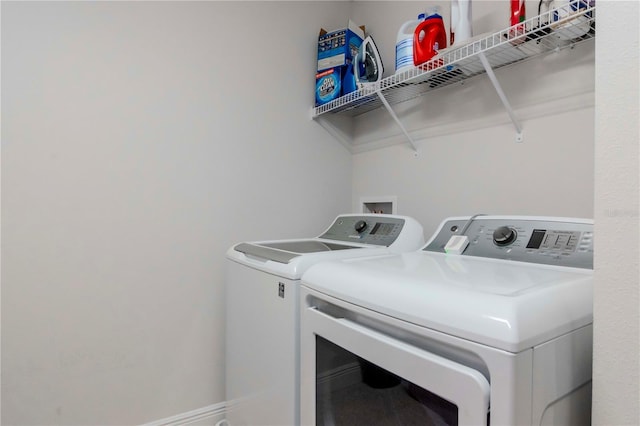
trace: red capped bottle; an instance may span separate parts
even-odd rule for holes
[[[418,24],[414,32],[414,39],[413,46],[414,50],[413,59],[416,66],[424,63],[428,61],[437,53],[439,49],[443,49],[447,47],[447,35],[442,16],[438,12],[438,7],[431,10],[424,21]]]

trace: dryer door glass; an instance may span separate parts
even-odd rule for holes
[[[317,377],[316,384],[316,425],[426,425],[451,426],[458,425],[458,406],[415,384],[406,378],[398,376],[318,336],[316,346]]]

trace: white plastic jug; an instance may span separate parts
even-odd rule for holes
[[[414,33],[416,28],[425,18],[425,14],[421,12],[416,20],[406,21],[400,28],[397,35],[396,48],[395,72],[397,73],[413,67],[414,66],[413,51]]]

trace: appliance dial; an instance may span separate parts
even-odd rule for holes
[[[506,246],[512,244],[516,240],[517,234],[516,230],[512,228],[505,226],[501,226],[496,229],[493,233],[493,241],[496,245],[501,246]]]
[[[362,220],[360,220],[356,222],[354,227],[356,231],[356,232],[361,233],[366,229],[367,225],[366,221]]]

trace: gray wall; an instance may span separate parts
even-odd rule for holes
[[[514,131],[485,78],[439,92],[436,103],[406,108],[407,126],[419,136],[420,156],[414,157],[393,124],[373,114],[354,123],[356,152],[352,160],[343,147],[307,118],[312,96],[316,28],[338,28],[350,15],[374,35],[390,71],[396,29],[422,2],[293,3],[2,3],[2,424],[136,424],[181,413],[223,401],[223,255],[233,241],[315,234],[337,213],[357,206],[360,196],[398,195],[399,212],[416,216],[428,232],[446,215],[480,212],[594,216],[597,231],[594,370],[594,424],[638,424],[638,40],[628,33],[638,22],[638,2],[603,2],[598,7],[597,55],[590,48],[537,60],[497,73],[524,124],[524,144],[514,144]],[[491,10],[498,2],[475,2],[479,33],[504,27],[507,17]],[[266,33],[278,43],[271,49],[231,49],[227,44],[235,37],[243,47],[258,44]],[[573,167],[567,174],[557,171],[567,162]],[[621,243],[618,234],[636,235]],[[455,158],[458,169],[446,167]]]
[[[640,424],[640,247],[640,52],[638,24],[640,20],[640,3],[633,1],[605,2],[598,6],[598,27],[596,73],[596,99],[595,202],[594,211],[596,243],[595,264],[594,313],[593,422],[597,425],[636,425]]]
[[[350,210],[351,157],[346,150],[309,118],[313,95],[316,33],[321,26],[343,26],[344,4],[248,2],[2,2],[2,424],[140,424],[224,401],[224,252],[232,243],[248,239],[299,237],[319,234],[337,214]]]

